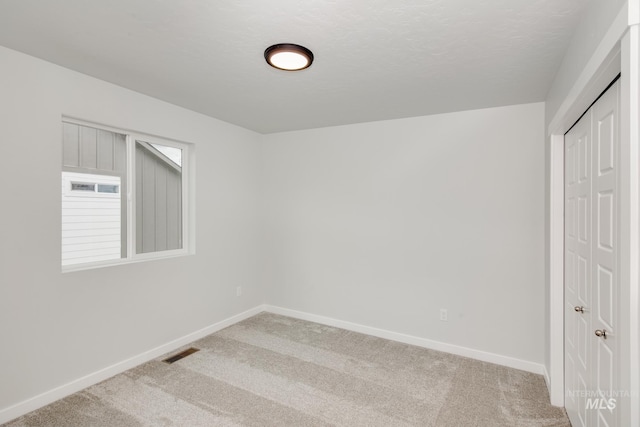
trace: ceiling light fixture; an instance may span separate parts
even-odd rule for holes
[[[264,57],[268,64],[275,68],[287,71],[295,71],[302,70],[309,67],[312,64],[314,57],[313,53],[308,49],[299,45],[286,43],[273,45],[267,48],[264,53]]]

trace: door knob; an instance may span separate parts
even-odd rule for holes
[[[580,313],[584,313],[584,307],[582,306],[578,306],[574,307],[574,309],[575,311]]]
[[[606,334],[606,330],[599,330],[599,329],[595,331],[595,335],[604,339],[608,338],[607,337]]]

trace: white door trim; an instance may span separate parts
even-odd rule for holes
[[[550,135],[550,171],[549,183],[550,187],[549,213],[550,217],[549,235],[549,272],[550,276],[549,303],[549,366],[549,389],[551,404],[564,407],[564,269],[564,133]]]
[[[621,171],[620,205],[623,212],[620,219],[620,233],[627,238],[621,242],[621,288],[623,299],[628,297],[629,304],[621,308],[627,312],[621,317],[630,319],[629,328],[624,339],[629,341],[623,351],[621,363],[629,369],[630,377],[628,384],[620,385],[635,395],[627,407],[621,407],[623,425],[640,425],[640,403],[638,397],[640,386],[640,369],[635,362],[640,358],[639,301],[638,276],[640,257],[638,235],[640,223],[639,206],[640,171],[638,167],[639,155],[638,139],[640,103],[640,31],[638,27],[638,0],[629,0],[609,29],[598,48],[576,82],[547,129],[550,162],[549,169],[549,284],[549,360],[548,373],[551,404],[564,407],[564,321],[563,317],[564,239],[564,134],[617,74],[621,71],[621,89],[622,93],[620,114],[621,120],[621,159],[628,159]]]
[[[621,376],[620,381],[621,390],[630,390],[629,419],[622,418],[622,425],[640,426],[640,367],[638,363],[640,359],[640,327],[638,313],[640,306],[639,289],[640,253],[640,208],[640,143],[639,139],[640,121],[640,28],[637,24],[632,26],[621,41],[622,59],[622,69],[626,71],[626,78],[621,81],[621,108],[627,113],[621,115],[620,130],[621,143],[620,148],[620,234],[621,260],[620,283],[629,285],[620,287],[620,301],[629,303],[621,306],[621,319],[627,320],[620,326],[628,326],[628,330],[623,331],[629,339],[620,341],[620,348],[623,358],[620,363],[629,367],[629,376]]]

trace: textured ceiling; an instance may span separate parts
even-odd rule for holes
[[[587,0],[220,0],[0,0],[0,44],[46,60],[258,132],[267,133],[541,101],[545,97]],[[262,51],[271,44],[283,42],[302,44],[312,50],[316,58],[311,68],[295,73],[274,70],[265,63]]]

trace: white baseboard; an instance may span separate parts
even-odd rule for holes
[[[382,338],[457,355],[538,374],[545,374],[544,365],[537,363],[497,354],[455,345],[385,330],[349,322],[322,316],[269,305],[267,305],[263,308],[268,312],[323,324]]]
[[[551,382],[550,381],[550,377],[548,372],[546,368],[547,367],[543,365],[542,368],[543,368],[543,372],[542,374],[544,378],[546,386],[549,392],[550,392],[550,386]]]
[[[175,350],[183,346],[255,315],[265,310],[265,305],[260,305],[251,309],[211,325],[162,345],[125,360],[97,371],[58,387],[4,409],[0,410],[0,425],[28,413],[107,379],[113,376]]]

